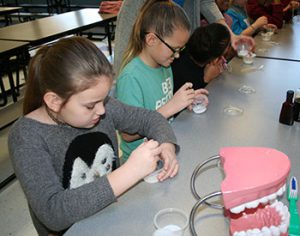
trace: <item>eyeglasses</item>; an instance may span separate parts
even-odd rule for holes
[[[180,55],[180,51],[181,53],[185,48],[185,46],[184,46],[181,48],[174,48],[171,46],[161,38],[158,34],[154,33],[153,33],[159,40],[173,52],[172,57],[175,57]],[[147,34],[152,33],[150,32],[144,32]]]

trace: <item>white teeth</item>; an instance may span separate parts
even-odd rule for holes
[[[261,203],[264,204],[268,203],[268,198],[266,197],[262,197],[260,200]]]
[[[245,204],[245,207],[251,209],[251,208],[255,208],[259,205],[259,201],[255,200],[256,201],[252,201]]]
[[[276,194],[279,196],[282,196],[284,192],[283,189],[284,188],[280,188],[277,192]]]
[[[256,229],[253,229],[251,233],[255,235],[262,233],[261,232],[258,228],[254,228]]]
[[[280,231],[278,227],[272,226],[270,227],[272,234],[272,236],[280,236]]]
[[[268,198],[270,201],[273,200],[275,200],[277,196],[276,193],[274,193],[270,195],[269,194]]]
[[[269,228],[265,227],[263,227],[262,230],[263,236],[271,236],[271,232]]]
[[[265,204],[269,202],[275,201],[274,200],[278,197],[276,196],[280,196],[285,192],[286,186],[287,185],[283,185],[276,193],[273,193],[269,195],[265,196],[261,198],[260,199],[245,203],[235,207],[231,208],[230,211],[235,214],[237,214],[245,210],[245,208],[256,208],[260,203]]]
[[[280,233],[284,233],[287,232],[287,226],[288,228],[287,224],[283,224],[279,226]]]
[[[287,233],[289,222],[290,215],[289,214],[288,207],[283,204],[283,203],[276,200],[276,201],[269,206],[275,208],[281,217],[281,222],[279,226],[276,226],[272,225],[268,228],[269,227],[264,226],[261,230],[256,228],[245,231],[234,232],[233,236],[280,236],[280,234],[284,234]]]
[[[237,214],[243,211],[244,211],[245,207],[245,205],[241,204],[243,205],[240,205],[236,207],[230,209],[231,212],[235,214]]]

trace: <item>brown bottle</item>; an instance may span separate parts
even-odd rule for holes
[[[294,120],[298,122],[300,122],[300,88],[298,89],[297,89],[295,93],[294,106]]]
[[[283,124],[289,125],[293,125],[294,121],[294,105],[293,101],[294,91],[290,90],[288,90],[287,93],[286,100],[282,105],[281,111],[280,113],[279,122]]]

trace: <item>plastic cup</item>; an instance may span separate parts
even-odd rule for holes
[[[184,212],[179,209],[173,208],[168,208],[160,210],[155,216],[154,219],[154,224],[157,230],[154,232],[153,236],[183,236],[184,232],[188,225],[188,217]]]
[[[196,98],[194,102],[193,103],[192,109],[194,113],[199,114],[203,113],[207,110],[207,106],[205,104],[204,106],[204,101],[205,101],[203,97],[199,96],[201,97]]]
[[[267,33],[271,36],[274,34],[275,30],[273,27],[266,27],[265,29]]]
[[[256,54],[249,52],[247,55],[243,56],[243,60],[244,64],[253,64],[254,60],[254,59],[256,56]]]
[[[159,161],[157,165],[157,167],[155,171],[151,173],[147,176],[144,179],[145,182],[153,184],[154,183],[160,182],[159,181],[157,177],[159,174],[163,169],[163,162],[161,161]]]
[[[249,47],[248,43],[244,42],[240,42],[239,44],[238,42],[237,49],[237,53],[239,57],[241,57],[245,56],[249,54]]]
[[[269,31],[265,32],[262,32],[261,34],[263,42],[264,41],[270,41],[273,34],[273,32],[267,32]]]

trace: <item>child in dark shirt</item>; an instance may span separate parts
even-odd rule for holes
[[[202,27],[197,28],[190,37],[186,45],[186,49],[182,53],[180,57],[171,64],[174,80],[174,93],[184,84],[187,82],[191,82],[195,90],[205,87],[208,83],[219,75],[223,70],[223,66],[226,61],[223,56],[230,47],[231,42],[229,30],[223,24],[213,23],[212,24]]]

